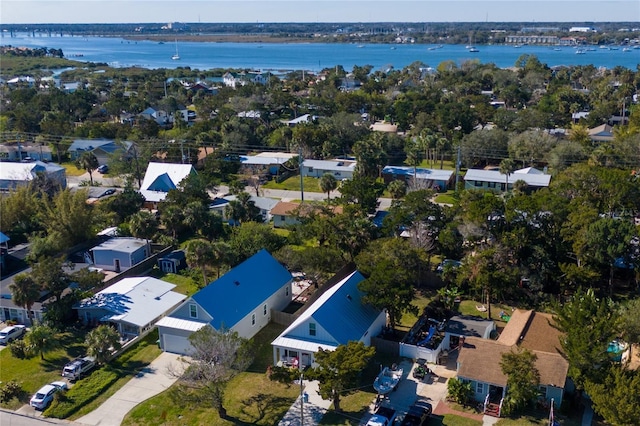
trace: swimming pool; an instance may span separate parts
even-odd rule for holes
[[[616,339],[609,343],[607,350],[608,353],[612,354],[613,361],[619,362],[622,360],[622,356],[623,352],[627,349],[627,344]]]

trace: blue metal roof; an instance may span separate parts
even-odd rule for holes
[[[215,329],[219,329],[223,325],[227,328],[231,328],[243,318],[258,307],[272,295],[292,279],[290,272],[279,263],[266,249],[262,249],[250,258],[233,268],[227,273],[192,296],[193,300],[213,318],[210,323]]]
[[[368,304],[364,304],[361,299],[366,294],[358,289],[358,284],[365,279],[360,272],[355,272],[316,311],[311,314],[314,320],[318,322],[339,344],[347,344],[350,340],[359,341],[367,330],[379,316],[381,311]]]

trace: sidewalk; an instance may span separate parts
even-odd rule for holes
[[[303,380],[304,390],[308,398],[303,404],[303,422],[301,422],[301,399],[300,395],[279,423],[278,426],[316,426],[322,418],[330,406],[332,402],[327,400],[322,399],[318,392],[318,382]]]
[[[168,368],[180,369],[179,355],[164,352],[128,382],[119,390],[94,411],[78,419],[77,422],[86,425],[119,426],[126,415],[130,410],[140,403],[160,393],[170,387],[179,378],[169,373]]]

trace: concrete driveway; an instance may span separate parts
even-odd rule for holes
[[[120,425],[126,414],[133,408],[140,403],[162,392],[171,386],[177,380],[176,376],[170,373],[170,369],[174,371],[181,371],[182,365],[179,355],[167,353],[163,353],[128,382],[98,408],[92,412],[80,418],[75,422],[87,425],[114,426]]]

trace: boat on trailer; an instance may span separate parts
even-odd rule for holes
[[[403,370],[394,365],[395,366],[389,367],[384,367],[376,378],[373,385],[374,388],[378,394],[383,395],[387,394],[392,391],[395,390],[401,379],[402,378]]]

